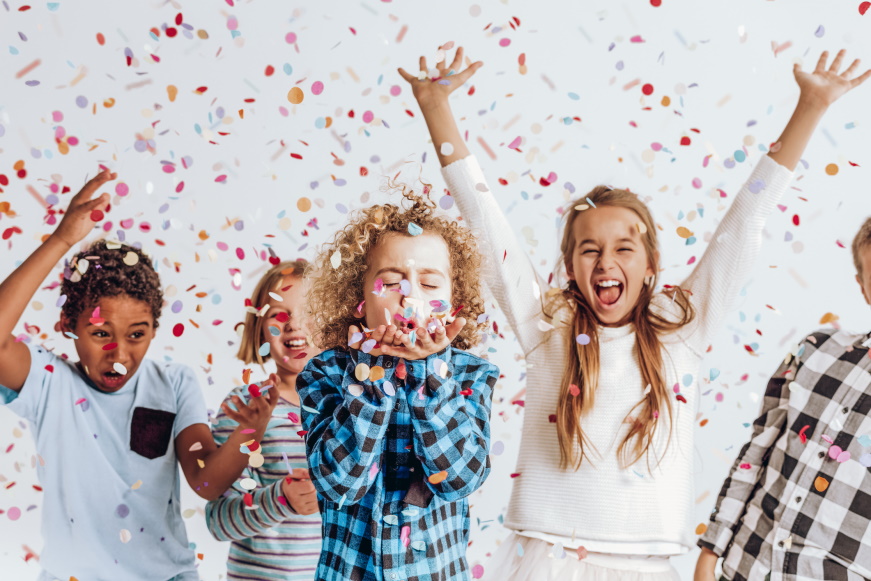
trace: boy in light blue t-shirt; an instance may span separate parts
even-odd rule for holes
[[[97,189],[116,175],[103,171],[74,197],[57,230],[0,284],[0,401],[31,423],[42,462],[37,471],[44,489],[42,574],[39,581],[78,579],[85,581],[198,581],[194,552],[189,545],[179,507],[180,482],[177,462],[195,492],[208,501],[219,497],[236,479],[249,460],[239,447],[244,441],[261,439],[278,397],[270,391],[224,412],[239,424],[223,447],[217,448],[209,430],[203,397],[192,369],[180,364],[159,364],[144,357],[157,329],[163,298],[159,279],[145,254],[131,246],[101,241],[76,256],[63,270],[60,326],[75,343],[77,364],[11,335],[33,294],[68,250],[85,238],[108,210],[108,193],[91,200]]]

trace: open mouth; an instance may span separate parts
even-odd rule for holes
[[[619,281],[611,279],[612,280],[601,280],[594,285],[595,292],[600,302],[606,306],[614,305],[621,297],[625,286]]]
[[[286,349],[291,350],[302,350],[307,347],[307,343],[306,339],[302,338],[287,339],[283,344]]]
[[[103,384],[108,388],[117,388],[123,385],[127,378],[127,376],[121,374],[114,371],[109,371],[102,374]]]

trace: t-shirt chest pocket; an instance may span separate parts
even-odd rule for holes
[[[130,431],[130,450],[148,459],[153,459],[164,456],[172,439],[173,427],[176,413],[142,407],[136,407],[133,412]]]

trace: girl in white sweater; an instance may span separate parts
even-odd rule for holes
[[[858,60],[840,74],[843,50],[827,69],[825,52],[811,74],[794,67],[801,94],[795,112],[777,143],[761,160],[735,199],[691,275],[678,286],[655,292],[660,265],[655,224],[645,204],[629,191],[599,186],[568,205],[559,266],[566,268],[567,285],[551,290],[531,264],[500,209],[475,158],[469,153],[451,112],[447,98],[483,65],[477,61],[460,72],[464,50],[458,49],[450,66],[444,58],[432,77],[422,56],[419,77],[398,69],[412,88],[426,122],[449,188],[465,220],[482,237],[486,281],[518,338],[529,367],[521,449],[505,526],[514,531],[486,567],[487,580],[677,580],[668,557],[689,551],[694,543],[691,515],[693,494],[693,427],[697,408],[699,363],[744,282],[759,251],[765,220],[786,189],[807,142],[829,104],[871,76],[870,72],[853,79]]]

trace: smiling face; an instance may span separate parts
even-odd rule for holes
[[[281,280],[281,286],[270,291],[267,310],[264,316],[261,334],[261,343],[266,342],[270,344],[270,355],[279,369],[296,376],[302,371],[306,364],[317,351],[311,344],[307,317],[305,317],[305,303],[306,299],[305,286],[301,277],[289,276]],[[275,298],[272,294],[277,295],[280,299]]]
[[[403,323],[393,317],[398,314],[403,315],[407,306],[415,306],[425,317],[431,310],[430,301],[437,300],[450,303],[452,294],[450,258],[447,245],[440,235],[425,232],[417,236],[410,236],[398,233],[386,234],[369,253],[367,257],[368,268],[364,277],[364,306],[360,316],[365,319],[366,328],[374,329],[381,325],[394,324],[401,327]],[[402,280],[408,280],[408,297],[400,293]],[[378,294],[372,294],[378,279],[383,281],[383,290]]]
[[[573,230],[574,246],[566,256],[566,266],[569,279],[575,281],[581,293],[603,326],[615,326],[627,323],[644,285],[645,278],[655,274],[639,229],[641,218],[632,209],[616,206],[600,206],[585,210],[578,214],[570,226]]]
[[[91,381],[102,391],[109,393],[120,390],[138,369],[156,332],[151,306],[147,303],[122,294],[117,296],[108,296],[100,298],[97,303],[83,310],[75,322],[62,317],[61,326],[64,331],[69,331],[78,337],[74,342],[81,366]],[[127,373],[119,373],[116,362],[125,368]],[[95,315],[95,309],[99,307],[99,313]]]

